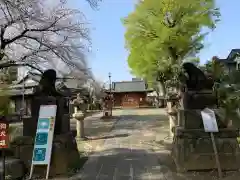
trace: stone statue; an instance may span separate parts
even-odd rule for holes
[[[41,105],[54,104],[58,105],[57,106],[57,110],[54,135],[55,134],[61,134],[62,128],[62,118],[67,108],[67,104],[66,100],[62,94],[58,92],[57,91],[55,87],[56,79],[56,71],[52,69],[47,69],[43,74],[39,83],[34,92],[34,96],[32,106],[32,114],[33,118],[37,121],[39,114],[39,110]]]
[[[200,110],[202,110],[205,108],[217,109],[217,97],[212,88],[214,83],[214,80],[209,78],[198,68],[193,64],[191,63],[184,63],[183,66],[184,71],[186,72],[188,77],[185,78],[185,84],[187,89],[182,93],[182,109],[184,109],[190,112],[185,112],[185,121],[186,125],[193,127],[199,128],[203,128],[202,118],[201,117]],[[217,120],[219,127],[226,127],[222,121],[221,122],[218,116]],[[188,118],[189,116],[189,120],[188,122]],[[196,119],[193,121],[191,120]]]
[[[184,63],[183,66],[184,71],[186,72],[188,77],[186,77],[186,85],[189,90],[192,90],[197,91],[205,89],[212,89],[213,85],[213,80],[209,78],[207,78],[205,74],[198,68],[193,64],[188,62],[189,63]]]
[[[58,93],[55,87],[56,79],[56,71],[52,69],[48,69],[50,70],[46,70],[43,74],[40,81],[38,86],[35,90],[35,93],[33,94],[37,95],[52,96],[54,97],[61,96],[62,96],[59,92]]]

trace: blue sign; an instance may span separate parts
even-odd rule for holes
[[[40,130],[41,129],[47,129],[45,130],[49,129],[50,124],[50,120],[47,118],[39,118],[38,123],[38,127],[36,128]]]
[[[40,108],[38,121],[34,147],[32,160],[32,164],[35,165],[49,165],[50,163],[51,156],[52,146],[54,131],[55,120],[57,107],[56,105],[41,105]]]
[[[46,145],[48,140],[48,133],[46,132],[38,132],[36,135],[35,145]]]
[[[35,148],[34,150],[34,154],[33,161],[45,161],[46,152],[46,148]]]

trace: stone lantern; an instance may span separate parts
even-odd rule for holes
[[[106,118],[111,117],[112,115],[112,102],[113,100],[112,95],[108,94],[103,98],[103,117]]]
[[[88,105],[84,102],[83,98],[80,97],[80,94],[77,94],[77,98],[73,100],[73,104],[74,108],[73,118],[77,119],[76,120],[76,124],[77,138],[84,138],[84,120],[86,112],[87,106]]]

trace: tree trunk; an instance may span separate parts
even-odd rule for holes
[[[168,101],[167,104],[167,110],[169,121],[169,134],[172,138],[174,135],[174,130],[177,124],[177,116],[175,108],[173,108],[173,103],[172,101]]]
[[[165,82],[159,81],[158,85],[159,89],[159,95],[161,96],[165,96],[166,93],[166,89],[164,83]]]
[[[157,102],[159,107],[160,103],[160,97],[165,97],[166,93],[166,89],[163,81],[158,81],[157,92]],[[162,105],[165,106],[165,103]]]

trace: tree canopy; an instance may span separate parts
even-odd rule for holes
[[[0,59],[2,64],[2,60],[6,61],[28,63],[40,69],[53,68],[61,73],[66,74],[72,73],[78,76],[82,76],[84,70],[84,74],[90,74],[87,62],[86,55],[91,44],[86,18],[80,10],[69,8],[67,4],[68,0],[57,0],[53,2],[48,0],[43,0],[41,1],[35,0],[15,1],[9,0],[0,0],[0,15],[1,19],[0,28]],[[101,0],[86,0],[92,8],[97,8],[98,4]]]
[[[123,21],[126,28],[125,38],[126,42],[126,47],[129,51],[128,64],[131,69],[133,74],[151,81],[157,78],[162,81],[172,78],[172,75],[176,73],[184,59],[188,57],[193,57],[204,47],[203,40],[209,31],[214,29],[217,21],[218,21],[220,16],[219,9],[215,8],[215,0],[194,0],[196,1],[188,0],[153,0],[149,1],[141,1],[136,4],[134,12],[130,13]]]

